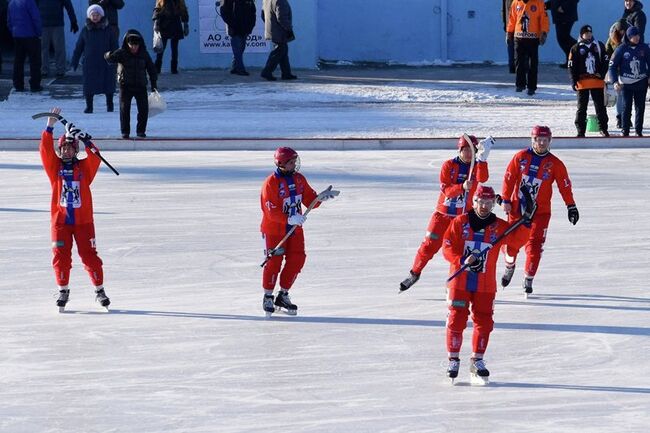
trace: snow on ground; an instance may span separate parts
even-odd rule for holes
[[[381,79],[337,83],[299,82],[270,84],[259,82],[196,87],[162,93],[168,104],[168,111],[151,119],[147,131],[150,137],[217,138],[418,138],[458,136],[459,131],[469,131],[479,136],[512,137],[528,136],[532,126],[537,123],[551,125],[555,136],[574,136],[575,95],[567,84],[542,84],[534,97],[514,92],[510,75],[501,81],[442,80],[416,79],[397,81]],[[106,113],[102,96],[95,97],[95,113],[91,115],[82,114],[84,104],[80,87],[76,98],[62,97],[55,84],[49,94],[38,95],[13,93],[0,106],[3,122],[11,126],[11,134],[4,133],[6,137],[31,138],[39,128],[30,117],[34,112],[47,111],[54,105],[61,106],[65,115],[98,138],[119,136],[119,113]],[[131,121],[135,123],[134,107]],[[614,118],[613,108],[609,117]],[[71,86],[65,86],[67,93]]]
[[[103,314],[95,304],[87,277],[75,254],[68,314],[56,313],[49,243],[49,185],[36,152],[0,152],[0,176],[6,186],[0,193],[0,293],[0,431],[5,432],[349,432],[582,432],[645,431],[650,422],[648,365],[650,300],[646,278],[649,237],[646,224],[650,158],[646,150],[557,150],[569,168],[581,217],[577,226],[570,226],[558,193],[534,297],[524,302],[518,285],[522,275],[519,268],[511,287],[497,294],[496,325],[486,357],[494,382],[486,388],[468,387],[469,329],[462,354],[461,384],[452,388],[444,381],[445,261],[436,255],[415,287],[398,296],[398,283],[406,276],[436,200],[438,169],[453,151],[302,151],[302,170],[317,190],[332,184],[343,193],[312,213],[305,224],[308,259],[292,293],[300,309],[299,317],[262,318],[260,280],[259,187],[272,166],[271,152],[108,152],[104,155],[122,172],[119,178],[103,167],[93,184],[98,246],[105,265],[107,291],[113,301],[113,312]],[[490,158],[493,186],[497,187],[512,151],[494,150]]]

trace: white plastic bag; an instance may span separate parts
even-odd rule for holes
[[[154,30],[153,35],[153,51],[158,54],[158,53],[162,53],[164,49],[162,37],[160,33],[160,32]]]
[[[617,95],[616,91],[612,89],[606,88],[604,94],[604,102],[606,107],[612,107],[616,106],[617,99]]]
[[[149,93],[148,97],[149,111],[149,115],[148,113],[149,118],[159,114],[165,111],[167,107],[166,103],[160,94],[157,90]]]

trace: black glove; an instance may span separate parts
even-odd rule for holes
[[[577,84],[578,83],[574,82],[572,84],[572,89],[573,91],[577,91],[578,90],[577,88]]]
[[[292,41],[295,40],[295,35],[293,31],[294,30],[289,30],[286,32],[286,36],[288,41]]]
[[[183,33],[186,38],[189,34],[189,24],[187,23],[183,23]]]
[[[568,212],[568,218],[570,222],[575,226],[579,219],[579,213],[577,208],[575,204],[573,204],[567,206]]]
[[[78,23],[74,22],[72,23],[71,24],[71,32],[75,34],[79,31]]]
[[[485,257],[484,255],[474,255],[474,256],[477,260],[470,265],[469,266],[470,271],[474,272],[475,273],[479,273],[483,271],[483,268]]]
[[[503,202],[503,200],[500,194],[496,194],[495,196],[495,200],[497,205],[501,206]]]
[[[509,42],[513,42],[514,40],[514,33],[512,32],[508,32],[506,37],[506,41]]]

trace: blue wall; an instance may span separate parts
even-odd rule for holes
[[[314,69],[320,61],[385,62],[408,64],[443,62],[477,62],[492,61],[502,63],[506,61],[505,43],[501,15],[501,0],[291,0],[297,40],[290,44],[290,56],[293,67]],[[198,32],[198,0],[186,0],[190,15],[190,35],[180,43],[180,67],[185,68],[228,68],[232,57],[228,54],[200,54]],[[595,37],[605,42],[610,25],[623,13],[623,0],[582,0],[579,4],[580,19],[573,29],[574,38],[582,24],[587,23],[593,25]],[[136,28],[142,32],[150,48],[152,36],[151,14],[155,0],[125,0],[126,5],[120,12],[120,29],[122,33],[129,28]],[[553,24],[547,44],[540,49],[540,61],[545,62],[559,62],[563,55],[557,43]],[[263,66],[267,56],[263,53],[247,53],[244,60],[248,66]],[[88,0],[72,0],[79,21],[84,23]],[[67,32],[68,58],[71,54],[78,35]],[[166,51],[164,68],[168,67],[169,52]]]

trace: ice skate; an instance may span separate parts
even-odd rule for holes
[[[416,274],[415,272],[411,271],[409,271],[409,276],[400,283],[400,293],[407,290],[412,286],[419,280],[420,276],[420,274]]]
[[[452,385],[454,385],[459,371],[460,361],[458,358],[450,358],[449,361],[447,371],[447,376],[449,379]]]
[[[268,317],[269,319],[274,311],[275,313],[274,299],[273,294],[264,294],[263,301],[263,310],[265,311],[267,319]]]
[[[489,370],[486,368],[484,360],[481,358],[471,358],[470,371],[470,381],[472,385],[476,385],[483,386],[489,384]]]
[[[276,297],[274,304],[277,308],[277,310],[285,313],[289,315],[296,315],[298,307],[292,303],[290,298],[288,292],[284,291],[280,291]]]
[[[63,313],[65,311],[65,307],[69,299],[69,290],[67,289],[61,289],[63,290],[59,290],[59,294],[56,303],[59,309],[59,313]]]
[[[533,289],[532,285],[533,281],[533,278],[526,277],[523,281],[522,286],[524,290],[524,298],[527,299],[529,295],[533,293]]]
[[[96,296],[95,300],[103,307],[108,311],[109,310],[110,300],[107,296],[104,289],[102,288],[95,291],[96,295]]]
[[[514,274],[515,269],[515,265],[513,264],[512,266],[506,265],[506,267],[501,279],[501,286],[504,288],[508,286],[509,285]]]

